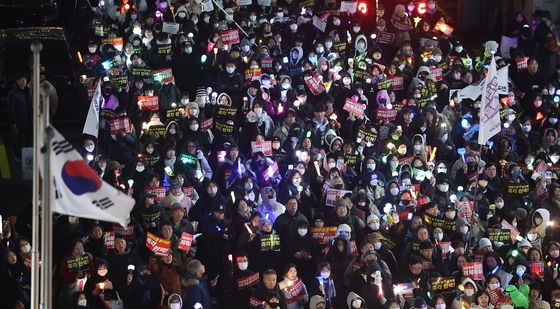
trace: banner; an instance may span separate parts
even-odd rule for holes
[[[268,69],[272,68],[273,62],[273,58],[262,58],[261,61],[261,67],[264,69]]]
[[[432,226],[433,228],[437,228],[438,227],[444,230],[451,231],[455,231],[456,229],[456,224],[455,220],[448,219],[448,218],[432,216],[432,215],[426,213],[423,217],[425,224]]]
[[[392,85],[392,79],[386,79],[382,81],[381,81],[376,84],[376,86],[378,90],[382,90],[390,88]]]
[[[234,131],[234,126],[229,124],[225,124],[217,122],[215,125],[216,130],[224,134],[232,134]]]
[[[498,304],[499,300],[505,298],[505,296],[502,291],[501,288],[496,288],[498,289],[491,290],[489,291],[490,299],[490,303],[491,303],[495,306]]]
[[[265,156],[271,156],[272,154],[272,142],[270,141],[252,141],[251,144],[252,154],[254,154],[258,152],[263,152]]]
[[[72,272],[85,271],[89,270],[89,259],[90,259],[89,255],[85,254],[78,257],[68,258],[67,263],[68,272]]]
[[[392,86],[394,90],[403,90],[404,88],[404,84],[403,77],[401,76],[394,76],[390,79],[392,79]]]
[[[434,68],[430,68],[430,74],[434,75],[437,81],[441,81],[443,77],[443,69],[439,67],[432,67]]]
[[[511,231],[508,229],[501,229],[489,228],[488,231],[488,238],[490,241],[503,242],[510,242],[511,240]]]
[[[142,110],[155,110],[159,109],[159,97],[157,96],[139,96],[138,99],[138,105],[141,111]]]
[[[484,90],[481,102],[480,117],[480,127],[478,143],[484,145],[493,136],[501,131],[501,123],[499,113],[501,107],[498,95],[498,78],[496,68],[496,63],[494,58],[492,58],[489,71],[484,83]]]
[[[116,135],[122,132],[129,134],[131,133],[131,126],[130,122],[128,118],[115,118],[117,119],[113,119],[109,120],[110,132],[111,135]]]
[[[180,25],[179,23],[167,22],[163,22],[162,28],[162,32],[172,34],[177,34],[180,29]]]
[[[219,116],[233,116],[237,115],[238,109],[234,107],[220,106],[219,106],[216,114]]]
[[[470,223],[472,222],[472,218],[474,213],[474,206],[473,201],[461,201],[463,202],[456,201],[459,216],[465,219]]]
[[[390,109],[380,108],[377,110],[376,119],[386,121],[392,121],[396,119],[396,116],[398,111],[394,109]]]
[[[166,189],[167,188],[159,186],[161,187],[147,187],[143,190],[151,194],[155,195],[154,200],[156,201],[160,201],[164,199],[166,195]]]
[[[376,141],[378,137],[377,133],[372,132],[361,129],[359,129],[357,135],[357,141],[359,144],[362,140],[368,142],[374,142]]]
[[[353,100],[351,98],[347,98],[344,106],[343,109],[358,116],[363,116],[364,112],[366,108],[366,105]]]
[[[167,69],[153,70],[152,73],[154,81],[161,83],[164,83],[174,81],[172,70],[171,68],[165,68]]]
[[[131,72],[132,77],[148,78],[152,77],[152,70],[145,68],[133,68]]]
[[[262,69],[260,68],[252,68],[254,69],[249,69],[245,70],[245,82],[248,83],[249,83],[254,80],[259,80],[259,79],[262,75]]]
[[[172,240],[166,240],[162,238],[156,236],[149,232],[147,232],[146,243],[146,247],[156,254],[156,256],[166,256],[170,253],[171,241]]]
[[[118,51],[122,51],[123,47],[123,37],[117,37],[113,38],[105,38],[101,39],[101,43],[102,45],[106,44],[110,44],[114,46]]]
[[[532,274],[536,277],[544,277],[544,264],[543,262],[533,261],[529,261],[528,264]]]
[[[259,283],[260,275],[259,277],[259,272],[257,272],[253,274],[246,277],[240,278],[236,280],[237,284],[237,288],[238,290],[242,290],[246,288],[251,287]]]
[[[311,91],[314,95],[319,95],[326,90],[326,89],[322,83],[319,80],[318,76],[314,76],[312,77],[308,77],[305,81],[306,84]]]
[[[235,29],[236,30],[232,30],[224,31],[220,32],[220,34],[222,41],[223,44],[236,44],[240,42],[239,34],[239,30]]]
[[[507,188],[507,193],[509,194],[522,195],[527,194],[531,191],[530,190],[529,184],[520,184],[516,185],[508,185]]]
[[[352,192],[348,190],[340,190],[329,188],[328,190],[327,188],[326,201],[326,206],[329,206],[334,207],[337,200],[341,199],[345,194],[350,193]]]
[[[51,202],[52,211],[67,215],[118,223],[125,226],[135,201],[101,179],[93,169],[84,161],[82,156],[53,126],[46,128],[52,130],[53,135],[49,149],[50,153],[50,175],[45,176],[42,159],[40,166],[41,175],[50,180]]]
[[[192,244],[193,236],[194,235],[184,232],[183,232],[179,241],[178,248],[179,249],[188,252],[190,249]]]
[[[328,226],[326,227],[310,227],[309,229],[312,235],[313,240],[320,244],[327,244],[331,242],[336,236],[337,228],[336,226]]]
[[[213,126],[213,118],[206,118],[208,119],[201,120],[200,123],[200,130],[205,131],[212,128]]]
[[[504,219],[501,222],[502,228],[507,229],[511,231],[511,237],[512,243],[515,243],[517,240],[517,238],[520,234],[519,230]]]
[[[296,302],[300,299],[304,292],[304,285],[300,278],[288,287],[286,291],[288,295],[286,295],[286,301],[289,305]]]
[[[100,86],[101,84],[101,80],[99,80],[96,87],[91,100],[90,105],[85,123],[83,129],[82,133],[85,134],[91,135],[97,138],[99,129],[99,114],[100,106],[101,90]]]
[[[115,234],[117,234],[113,231],[108,231],[104,233],[104,244],[107,249],[113,249],[115,246],[115,242],[114,244],[115,238]]]
[[[432,290],[434,294],[439,294],[450,293],[454,292],[456,287],[455,278],[453,277],[437,277],[435,278],[431,278],[431,290]]]
[[[481,262],[470,262],[466,263],[463,263],[462,269],[463,275],[464,276],[468,277],[474,280],[482,280],[484,277],[483,271],[483,267]]]
[[[528,65],[528,61],[529,59],[528,57],[524,57],[516,60],[517,70],[519,71],[527,69]]]
[[[377,34],[377,37],[376,42],[379,44],[385,44],[389,45],[393,44],[395,38],[395,34],[393,33],[381,31]]]
[[[109,79],[109,80],[111,84],[114,88],[120,88],[125,86],[128,82],[128,76],[124,75],[125,76],[111,76]]]
[[[270,234],[265,236],[261,236],[261,251],[279,251],[280,249],[280,235],[276,234]]]

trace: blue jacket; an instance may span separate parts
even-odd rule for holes
[[[32,126],[32,115],[31,92],[28,86],[21,90],[17,85],[7,94],[7,104],[9,123],[17,125],[18,129],[30,129]]]
[[[185,287],[185,298],[183,308],[194,308],[195,303],[200,303],[202,306],[202,308],[211,308],[211,299],[207,283],[207,279],[206,276],[201,277],[197,277],[191,274],[187,274],[184,281]]]

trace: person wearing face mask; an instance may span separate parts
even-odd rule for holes
[[[478,286],[473,280],[469,278],[464,278],[461,282],[464,288],[462,292],[455,298],[453,300],[451,308],[461,308],[461,306],[475,304],[475,295],[478,291]]]
[[[226,92],[231,98],[232,102],[240,102],[243,89],[244,82],[242,74],[239,71],[237,67],[236,61],[232,59],[228,59],[225,64],[225,68],[218,76],[216,83],[216,91],[219,93]]]
[[[449,204],[451,195],[456,193],[450,189],[450,185],[451,181],[445,174],[436,174],[436,183],[432,200],[443,207],[442,208]]]
[[[283,267],[283,280],[279,284],[279,288],[282,292],[287,302],[287,309],[303,309],[305,304],[309,301],[309,297],[306,286],[298,276],[298,269],[296,265],[292,263],[289,263]]]
[[[385,238],[381,231],[377,232],[367,234],[367,240],[371,242],[373,246],[373,250],[376,252],[379,264],[381,264],[380,259],[386,264],[388,269],[383,271],[387,274],[394,274],[394,275],[398,274],[398,266],[396,257],[392,250],[391,250],[381,242]]]
[[[394,180],[390,180],[385,186],[385,195],[381,200],[378,205],[379,211],[383,213],[383,208],[386,204],[397,205],[400,203],[400,191],[398,185],[398,183]]]
[[[519,128],[517,126],[519,132],[516,136],[516,152],[520,157],[524,157],[530,153],[535,153],[540,148],[542,143],[542,139],[539,135],[537,129],[533,129],[532,119],[526,116],[521,119]]]
[[[326,308],[342,308],[346,307],[345,300],[342,293],[339,292],[343,290],[339,278],[334,277],[331,272],[332,270],[331,265],[327,262],[320,262],[317,267],[316,277],[312,281],[308,288],[310,295],[320,295],[325,299],[326,303]],[[336,305],[339,304],[340,306]]]
[[[233,304],[239,304],[240,307],[247,308],[249,307],[249,300],[252,286],[258,284],[258,280],[252,283],[248,284],[246,279],[255,275],[255,272],[249,268],[249,257],[247,253],[243,252],[238,252],[235,256],[232,276],[226,279],[228,282],[224,285],[227,286],[226,303]]]
[[[191,94],[196,93],[196,89],[200,86],[202,86],[202,79],[198,77],[203,75],[202,66],[200,62],[201,56],[198,50],[194,47],[194,43],[188,40],[180,44],[180,51],[174,54],[172,65],[172,69],[176,84],[178,88]]]
[[[471,235],[471,227],[467,220],[461,217],[458,217],[456,223],[457,221],[457,230],[453,238],[461,239],[463,243],[464,243],[466,248],[471,248],[475,246],[476,242],[475,238]]]
[[[147,160],[143,156],[134,160],[134,169],[127,180],[130,184],[130,180],[132,180],[132,184],[133,196],[134,198],[138,198],[144,189],[148,184],[150,177],[153,173],[152,168],[148,164]]]
[[[260,306],[263,308],[272,308],[287,309],[287,300],[284,296],[278,285],[277,274],[275,270],[271,269],[266,269],[262,274],[262,280],[260,284],[252,291],[251,296],[251,303],[255,304],[254,307]]]
[[[87,297],[87,303],[90,308],[103,308],[104,304],[99,296],[101,294],[108,296],[110,295],[114,295],[113,285],[110,279],[109,272],[110,269],[107,260],[99,258],[94,261],[95,265],[93,268],[93,274],[88,279],[84,286],[83,290]]]

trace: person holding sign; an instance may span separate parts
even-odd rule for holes
[[[284,268],[283,275],[284,279],[279,283],[279,287],[282,292],[287,303],[287,309],[303,309],[305,304],[308,302],[309,298],[306,287],[302,280],[298,278],[298,274],[297,269],[295,264],[289,262]]]
[[[63,280],[61,289],[62,289],[60,302],[65,303],[69,301],[72,293],[76,291],[74,289],[77,281],[91,276],[93,272],[94,268],[93,258],[91,254],[85,252],[83,244],[81,240],[74,240],[71,246],[72,250],[70,254],[64,258],[62,260],[59,265],[59,274]]]
[[[128,123],[128,125],[124,126],[115,133],[110,132],[109,136],[105,136],[108,143],[108,156],[117,161],[126,162],[134,158],[135,145],[137,144],[136,132],[132,123],[128,116],[125,108],[120,106],[115,109],[115,113],[120,121],[124,123]]]

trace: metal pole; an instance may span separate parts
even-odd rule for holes
[[[40,139],[41,133],[40,118],[41,114],[39,110],[40,100],[40,92],[39,88],[40,82],[39,74],[40,54],[42,49],[42,45],[40,41],[33,41],[30,47],[33,54],[33,121],[34,125],[33,140],[33,155],[35,163],[33,165],[33,180],[32,207],[32,256],[31,267],[32,271],[31,278],[31,308],[39,308],[39,302],[39,232],[40,178],[39,167],[37,163],[40,156]]]
[[[41,190],[42,194],[41,203],[42,207],[41,228],[42,235],[41,244],[42,251],[41,284],[41,309],[51,309],[52,308],[52,215],[50,202],[51,194],[50,151],[50,143],[53,136],[52,128],[49,127],[49,97],[47,92],[42,89],[42,97],[41,103],[42,115],[42,121],[41,125],[44,130],[43,147],[41,148],[43,164],[43,174]]]

